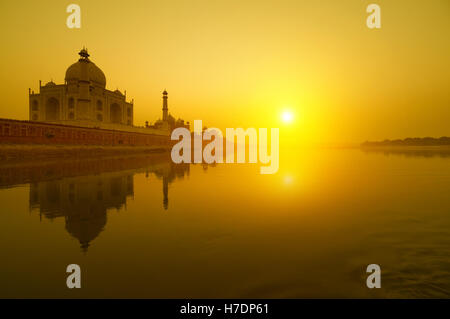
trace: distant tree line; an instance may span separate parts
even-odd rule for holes
[[[442,137],[438,138],[426,137],[424,138],[411,138],[391,140],[377,141],[373,142],[367,141],[361,144],[362,147],[390,146],[450,146],[450,137]]]

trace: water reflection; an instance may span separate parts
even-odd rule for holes
[[[118,210],[126,205],[127,199],[134,196],[134,174],[144,172],[148,179],[152,174],[162,182],[162,205],[167,211],[169,203],[169,185],[177,179],[181,179],[189,173],[189,164],[174,164],[166,154],[157,154],[150,156],[100,158],[78,161],[49,162],[37,164],[23,163],[19,165],[7,165],[0,168],[1,173],[0,186],[7,187],[30,182],[29,205],[31,211],[38,211],[40,217],[49,219],[64,218],[66,231],[79,241],[82,250],[86,252],[91,243],[105,228],[107,221],[107,210],[114,208]]]
[[[0,292],[3,297],[162,298],[301,298],[448,297],[450,290],[449,258],[450,254],[450,161],[435,157],[384,156],[355,149],[301,150],[282,153],[279,173],[261,176],[258,165],[218,165],[212,169],[207,165],[175,166],[167,154],[116,158],[86,159],[31,163],[0,163],[0,189],[1,211],[0,250],[6,257],[0,272],[0,280],[6,288]],[[86,269],[85,288],[75,291],[65,288],[65,270],[68,263],[75,263]],[[366,266],[374,262],[382,267],[382,290],[367,289]]]
[[[450,156],[450,148],[442,147],[417,148],[412,147],[402,148],[382,148],[375,147],[373,148],[362,148],[362,151],[367,154],[372,154],[377,153],[382,154],[386,156],[395,155],[400,155],[406,157],[421,157],[430,158],[434,157],[449,158]]]

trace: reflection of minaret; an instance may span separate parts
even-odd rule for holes
[[[160,180],[162,180],[163,192],[163,206],[166,211],[168,209],[169,197],[169,185],[178,179],[183,179],[185,175],[189,174],[189,164],[174,164],[169,162],[164,165],[159,167],[151,172]]]
[[[169,209],[168,208],[168,185],[169,183],[168,178],[169,177],[165,176],[163,178],[163,197],[164,195],[163,201],[163,205],[165,210]]]
[[[168,120],[168,94],[166,90],[164,90],[163,95],[163,119],[161,120],[166,121]]]

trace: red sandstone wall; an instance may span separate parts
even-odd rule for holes
[[[112,146],[116,145],[135,146],[168,146],[170,143],[170,137],[151,134],[101,129],[89,128],[38,122],[22,121],[6,119],[0,119],[0,143],[23,144],[77,145],[105,145]]]

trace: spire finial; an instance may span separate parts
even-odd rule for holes
[[[88,60],[88,59],[90,55],[89,55],[87,50],[83,45],[83,49],[78,53],[81,57],[81,59]]]

